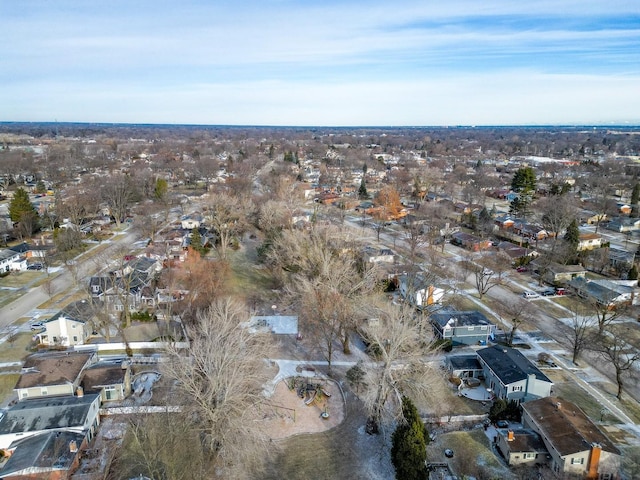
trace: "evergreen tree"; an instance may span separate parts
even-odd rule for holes
[[[497,421],[505,418],[507,409],[507,402],[503,399],[498,398],[494,401],[491,406],[488,415],[489,420],[494,423]]]
[[[567,228],[564,238],[574,249],[576,252],[579,242],[579,238],[580,234],[577,220],[574,219]]]
[[[30,201],[28,193],[20,186],[16,191],[9,205],[9,215],[13,223],[17,223],[21,221],[25,215],[33,214],[37,216],[37,211]]]
[[[635,205],[639,203],[640,201],[640,183],[636,183],[633,188],[631,196],[631,204]]]
[[[42,180],[38,180],[35,187],[35,192],[41,194],[46,193],[46,187],[43,181]]]
[[[164,201],[168,190],[168,183],[166,179],[162,178],[157,178],[155,183],[154,190],[154,195],[155,199],[160,201]]]
[[[638,217],[639,215],[638,203],[640,202],[640,183],[636,183],[633,188],[631,196],[632,216],[634,217]]]
[[[196,251],[202,256],[206,255],[206,250],[202,244],[202,237],[200,233],[198,228],[193,228],[191,235],[191,240],[190,245],[192,249]]]
[[[368,199],[369,197],[366,187],[365,179],[363,175],[358,192],[358,194],[359,198],[364,199]]]
[[[638,270],[635,264],[634,264],[628,273],[627,278],[630,280],[638,280]]]
[[[515,214],[526,218],[529,212],[529,208],[533,198],[536,188],[537,181],[534,169],[531,167],[522,167],[516,171],[512,180],[511,188],[514,192],[518,193],[518,197],[511,202],[510,211]]]
[[[401,480],[427,480],[428,474],[425,463],[426,459],[426,447],[429,441],[428,431],[419,416],[416,408],[409,398],[403,396],[402,401],[402,410],[404,421],[398,425],[392,436],[392,440],[391,459],[396,471],[396,479]]]

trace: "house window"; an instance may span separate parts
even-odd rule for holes
[[[41,394],[42,396],[46,396],[48,395],[48,391],[47,388],[41,388]]]
[[[613,480],[613,474],[609,473],[603,473],[599,475],[599,480]]]
[[[487,326],[481,326],[480,329],[483,330],[487,330]]]
[[[584,462],[584,458],[580,457],[572,457],[571,460],[571,464],[583,464]]]
[[[473,331],[474,329],[473,325],[472,327],[471,325],[469,328],[468,326],[468,331]]]
[[[76,323],[72,324],[72,329],[75,329],[76,328],[76,324],[74,324]]]
[[[533,459],[537,458],[537,454],[535,453],[524,453],[523,456],[524,459]]]
[[[26,398],[28,397],[28,393],[27,391],[23,391],[21,394],[22,398]]]
[[[108,386],[104,388],[105,392],[105,396],[106,400],[111,400],[115,398],[115,394],[116,390],[114,386]]]
[[[114,305],[114,310],[119,311],[124,311],[124,306],[122,305]]]
[[[512,391],[514,392],[518,391],[522,391],[522,386],[520,385],[518,386],[512,386]]]
[[[78,337],[77,336],[73,336],[73,341],[76,342],[78,341]]]

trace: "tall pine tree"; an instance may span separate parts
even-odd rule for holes
[[[396,471],[396,479],[401,480],[426,480],[428,476],[426,465],[426,447],[429,441],[429,437],[427,429],[419,416],[416,408],[409,398],[403,396],[402,403],[402,410],[404,421],[398,425],[392,436],[392,440],[391,459]]]

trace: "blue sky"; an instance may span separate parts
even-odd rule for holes
[[[233,1],[195,0],[56,1],[0,0],[0,121],[59,121],[265,125],[393,125],[640,124],[640,2],[636,0],[562,0],[526,2],[511,0],[448,0],[342,1],[292,0]]]

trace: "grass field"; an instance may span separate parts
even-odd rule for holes
[[[482,429],[477,429],[470,431],[462,431],[440,434],[427,447],[427,456],[428,462],[448,462],[454,471],[459,475],[475,476],[477,478],[509,478],[508,472],[491,449],[489,440]],[[444,449],[450,449],[454,451],[454,457],[449,459],[444,456]]]
[[[17,333],[12,342],[6,341],[8,342],[3,343],[0,349],[0,363],[18,362],[23,360],[32,352],[28,349],[32,342],[32,334],[28,332]]]

